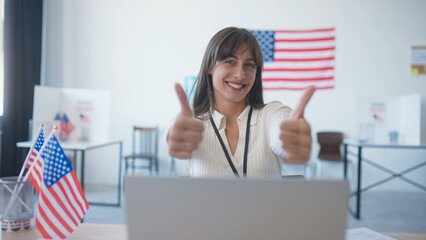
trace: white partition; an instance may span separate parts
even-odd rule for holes
[[[426,144],[426,108],[425,101],[426,97],[424,97],[420,94],[411,94],[400,97],[400,114],[401,124],[402,142],[408,144]]]
[[[49,127],[54,123],[58,124],[59,130],[59,135],[62,141],[67,141],[71,142],[78,141],[103,141],[109,138],[109,117],[110,95],[108,91],[82,89],[60,88],[36,86],[34,91],[33,124],[33,134],[37,129],[39,124],[44,123],[47,125],[45,131],[49,131]]]
[[[377,143],[390,143],[390,134],[393,132],[397,134],[397,142],[401,144],[414,144],[412,145],[426,144],[426,97],[419,93],[405,95],[392,97],[382,97],[378,96],[372,97],[361,97],[358,101],[358,130],[357,139],[361,141],[367,141]]]

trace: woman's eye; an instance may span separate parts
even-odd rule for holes
[[[227,59],[229,60],[225,60],[225,63],[231,64],[235,64],[235,61],[232,59]]]
[[[256,67],[256,65],[252,63],[247,63],[246,66],[250,68],[255,69]]]

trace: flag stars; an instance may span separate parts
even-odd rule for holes
[[[35,150],[40,151],[41,148],[44,142],[44,134],[43,130],[41,130],[36,142],[35,146],[34,147]]]
[[[49,177],[44,179],[47,186],[53,185],[72,170],[70,163],[63,151],[63,150],[59,145],[58,141],[53,137],[49,142],[42,155],[45,161],[45,174]]]
[[[258,41],[261,48],[262,54],[265,62],[270,62],[274,60],[274,49],[275,45],[274,44],[274,31],[252,31],[253,34]]]

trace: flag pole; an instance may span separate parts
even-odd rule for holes
[[[8,204],[6,208],[5,207],[4,215],[6,215],[9,210],[16,199],[23,186],[23,184],[21,184],[18,189],[17,192],[13,192]],[[53,135],[57,128],[57,127],[58,126],[54,125],[52,130],[48,136],[45,140],[41,148],[40,149],[39,154],[41,154],[45,147],[46,147],[47,143]],[[28,178],[29,174],[31,173],[33,169],[36,164],[33,164],[36,162],[34,161],[31,165],[24,177],[23,182],[25,182]]]

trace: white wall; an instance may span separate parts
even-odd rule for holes
[[[185,77],[197,74],[205,47],[214,33],[226,26],[235,26],[256,29],[297,29],[335,27],[337,40],[335,83],[336,89],[317,92],[308,107],[305,116],[311,122],[313,133],[319,130],[342,130],[349,136],[355,136],[357,121],[356,103],[359,97],[372,95],[395,96],[413,93],[426,93],[426,77],[410,76],[410,50],[412,45],[426,45],[426,13],[426,1],[378,0],[374,1],[310,0],[293,1],[289,0],[226,0],[206,1],[192,0],[176,1],[138,0],[45,0],[44,66],[42,80],[46,85],[78,88],[105,89],[111,91],[111,136],[125,139],[125,151],[130,151],[131,125],[137,123],[153,125],[158,124],[164,129],[180,109],[174,91],[173,82],[182,82]],[[301,92],[285,91],[268,92],[264,93],[266,100],[279,100],[291,106],[296,105]],[[413,153],[398,153],[391,156],[407,157],[418,161],[426,158],[425,151]],[[162,146],[161,162],[166,166],[170,161]],[[86,181],[100,181],[94,171]],[[426,184],[425,174],[417,174],[417,178]],[[377,173],[366,169],[366,178]],[[315,143],[312,156],[314,160],[318,149]],[[110,171],[114,172],[115,164],[111,164]],[[388,188],[399,188],[389,184]]]

